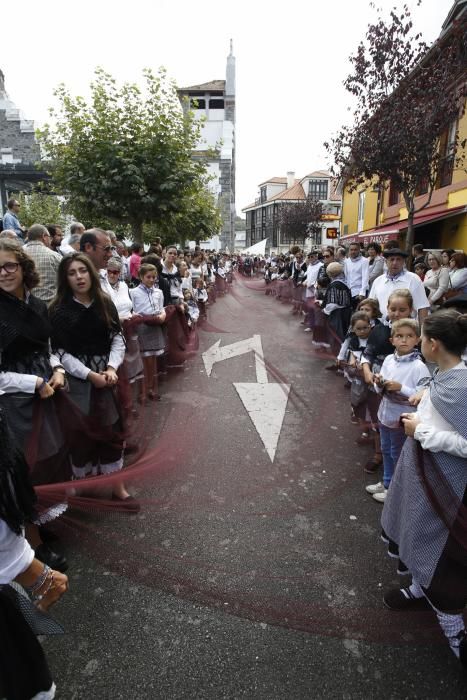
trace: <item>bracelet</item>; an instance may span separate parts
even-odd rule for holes
[[[25,590],[32,595],[39,589],[40,589],[45,582],[49,573],[51,570],[49,566],[46,563],[43,570],[34,583],[30,586],[25,586]]]
[[[51,589],[53,585],[54,579],[53,572],[48,579],[49,583],[46,589],[41,594],[37,595],[33,595],[32,598],[34,602],[41,602]]]

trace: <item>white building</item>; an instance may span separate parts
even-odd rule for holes
[[[305,240],[304,249],[310,249],[316,246],[327,245],[336,245],[339,232],[342,199],[336,190],[337,182],[327,170],[317,170],[297,180],[294,172],[288,172],[286,177],[273,177],[259,185],[259,196],[253,203],[242,209],[246,216],[246,245],[250,246],[268,237],[267,249],[275,251],[287,251],[294,242],[289,240],[285,241],[281,239],[280,224],[280,215],[281,207],[303,201],[309,197],[322,202],[323,210],[321,232]]]
[[[194,110],[196,117],[205,119],[202,129],[201,137],[194,153],[194,157],[207,160],[209,174],[213,176],[210,186],[221,212],[223,223],[220,234],[222,247],[233,250],[235,237],[235,75],[235,60],[231,41],[230,53],[227,59],[226,80],[217,80],[178,89],[178,93],[183,104]],[[211,150],[216,150],[216,154],[212,155]]]

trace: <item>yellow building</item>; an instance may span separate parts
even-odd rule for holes
[[[429,205],[414,215],[415,243],[422,243],[426,249],[454,248],[467,251],[467,174],[464,168],[455,168],[453,164],[454,159],[450,147],[458,132],[458,144],[467,138],[467,113],[462,118],[451,125],[449,132],[443,135],[440,146],[446,153],[446,160]],[[390,240],[398,240],[403,248],[407,225],[407,210],[401,196],[389,186],[380,189],[376,181],[349,193],[344,184],[342,195],[342,204],[341,243],[357,241],[367,244],[376,241],[382,244]],[[448,31],[453,21],[461,16],[464,21],[467,15],[467,4],[465,0],[458,0],[452,8],[443,26],[443,32]],[[427,200],[427,194],[422,194],[414,200],[416,212]]]

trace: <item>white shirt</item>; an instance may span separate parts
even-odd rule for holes
[[[415,274],[404,269],[399,275],[394,278],[390,278],[387,274],[382,275],[376,278],[370,290],[369,297],[377,300],[384,318],[386,314],[389,296],[395,291],[399,289],[408,289],[412,294],[414,305],[414,310],[418,312],[420,309],[429,308],[430,304],[427,298],[424,286],[419,277]]]
[[[34,552],[27,541],[24,536],[18,535],[13,532],[5,521],[0,518],[0,585],[4,584],[8,584],[29,567],[34,558]]]
[[[385,358],[380,373],[384,380],[392,380],[398,382],[402,385],[398,392],[384,392],[378,413],[378,418],[383,425],[389,428],[399,428],[400,415],[405,412],[413,412],[417,410],[407,402],[408,398],[416,393],[417,387],[423,379],[430,377],[430,372],[424,362],[418,358],[410,360],[397,356],[396,352]],[[378,393],[382,393],[383,389],[375,383],[375,389]]]
[[[451,270],[449,275],[450,279],[450,284],[451,288],[459,291],[459,294],[467,292],[467,268],[461,268],[457,269]]]
[[[305,297],[310,298],[315,296],[315,286],[318,276],[320,270],[323,265],[322,261],[317,261],[314,263],[310,263],[307,268],[305,284],[306,284],[306,290]]]
[[[423,449],[429,450],[433,452],[446,452],[452,455],[467,458],[467,442],[436,410],[431,401],[429,389],[426,389],[417,408],[417,412],[416,416],[420,421],[416,428],[414,436],[420,443]],[[465,369],[465,364],[462,362],[452,369]]]
[[[362,256],[355,258],[346,258],[344,262],[344,267],[345,281],[348,287],[350,288],[352,297],[359,296],[364,297],[368,288],[369,270],[369,260]]]
[[[109,282],[108,288],[105,289],[110,296],[117,310],[120,320],[124,320],[129,319],[132,315],[133,306],[128,287],[125,281],[119,281],[117,285],[114,288]]]
[[[136,288],[131,290],[130,294],[132,299],[135,314],[150,315],[158,315],[164,310],[164,303],[163,292],[159,289],[155,287],[148,288],[141,284]]]

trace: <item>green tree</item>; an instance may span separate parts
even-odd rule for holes
[[[218,234],[222,226],[222,218],[213,196],[209,190],[206,181],[205,186],[192,193],[188,194],[185,200],[181,202],[181,210],[172,217],[160,227],[163,237],[168,243],[179,242],[183,245],[186,241],[193,240],[199,244],[200,241]]]
[[[181,109],[174,83],[168,79],[163,68],[156,74],[148,69],[144,71],[145,87],[144,92],[135,84],[125,84],[119,87],[113,77],[99,68],[91,88],[90,101],[72,95],[63,84],[55,92],[59,107],[50,111],[52,122],[37,132],[56,191],[67,197],[69,209],[86,224],[122,226],[130,225],[135,240],[142,241],[144,224],[167,225],[183,213],[186,203],[203,189],[206,169],[204,162],[192,159],[192,153],[200,135],[200,126],[191,111]]]
[[[18,200],[21,206],[20,215],[21,224],[29,228],[33,223],[47,224],[56,224],[64,228],[66,221],[64,214],[64,202],[56,195],[37,192],[28,193],[23,192],[18,194]]]

